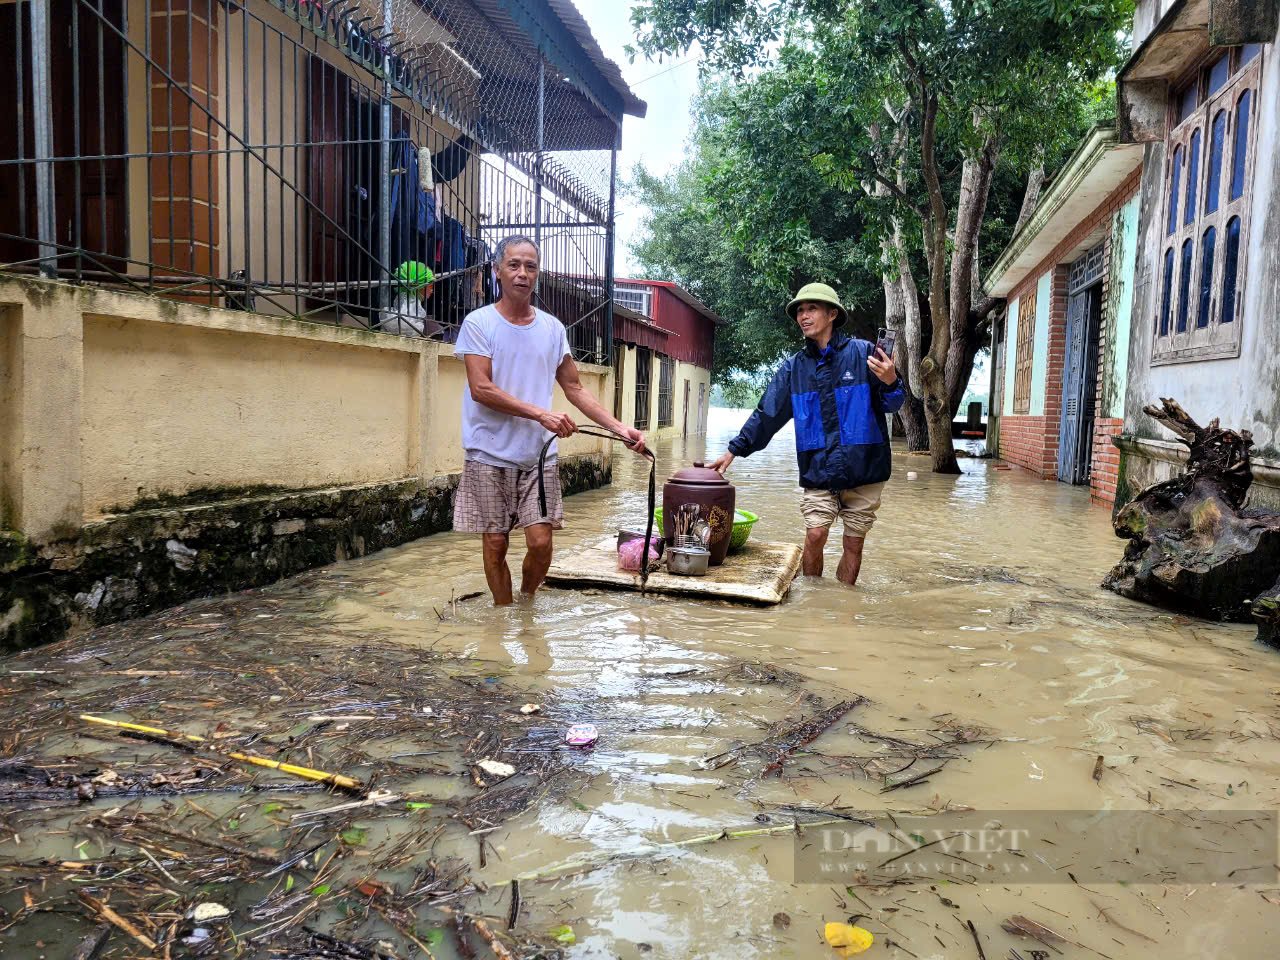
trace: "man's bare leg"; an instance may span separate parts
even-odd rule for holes
[[[511,575],[506,560],[509,543],[509,534],[485,533],[483,537],[483,563],[486,579],[496,607],[512,604],[512,584]]]
[[[531,597],[544,582],[552,560],[553,529],[550,523],[540,523],[525,527],[526,553],[522,567],[522,580],[520,590],[522,595]]]
[[[843,551],[837,572],[837,580],[850,586],[855,585],[859,576],[862,559],[864,543],[864,538],[845,535],[843,539]]]
[[[825,527],[807,527],[802,559],[802,571],[805,576],[822,578],[824,566],[823,551],[828,538],[829,528]]]

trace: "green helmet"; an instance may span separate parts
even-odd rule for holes
[[[400,286],[412,293],[417,293],[434,281],[434,275],[431,269],[421,262],[415,261],[407,261],[400,264],[394,275],[395,279]]]
[[[848,317],[847,311],[840,301],[836,291],[829,285],[822,283],[809,283],[800,290],[794,299],[789,302],[786,308],[787,313],[794,321],[799,306],[805,302],[815,302],[835,307],[838,313],[833,326],[838,328],[846,324]]]

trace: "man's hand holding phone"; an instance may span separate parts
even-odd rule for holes
[[[898,377],[893,357],[896,341],[896,333],[882,328],[878,331],[875,347],[868,358],[868,366],[878,379],[887,385],[895,383]]]

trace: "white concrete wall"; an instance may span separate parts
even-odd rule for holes
[[[1001,412],[1005,415],[1012,416],[1014,412],[1014,397],[1016,381],[1016,374],[1015,365],[1017,350],[1018,322],[1021,302],[1021,298],[1015,298],[1010,305],[1007,312],[1007,331],[1005,341],[1006,354],[1004,371],[1005,381],[1003,395],[1003,408]]]
[[[1029,416],[1044,416],[1046,407],[1046,390],[1048,371],[1048,360],[1050,324],[1050,314],[1053,274],[1051,270],[1041,275],[1037,282],[1034,346],[1030,391]]]
[[[1133,33],[1134,37],[1133,45],[1135,49],[1141,45],[1167,11],[1173,6],[1176,0],[1138,0],[1135,12]],[[1201,3],[1205,0],[1194,0]]]
[[[1135,286],[1138,251],[1138,229],[1141,197],[1134,196],[1112,221],[1112,236],[1109,325],[1107,351],[1110,362],[1099,374],[1106,377],[1103,392],[1105,406],[1097,412],[1099,417],[1118,419],[1123,417],[1128,375],[1129,353],[1127,347],[1131,340],[1132,320],[1136,290]]]
[[[1036,304],[1029,411],[1024,415],[1043,416],[1045,411],[1045,399],[1048,363],[1049,313],[1052,284],[1052,271],[1047,271],[1036,281]],[[1013,417],[1016,387],[1016,373],[1019,339],[1019,319],[1022,297],[1013,299],[1008,311],[1008,332],[1006,337],[1005,384],[1003,403],[1003,414]]]

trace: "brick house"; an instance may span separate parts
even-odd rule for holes
[[[1089,487],[1094,501],[1109,505],[1115,502],[1118,456],[1110,440],[1122,431],[1135,256],[1141,148],[1120,143],[1114,128],[1100,127],[1092,130],[1043,194],[1036,213],[1015,236],[985,279],[987,292],[1008,299],[1007,315],[993,330],[992,440],[1001,458],[1044,478]]]

